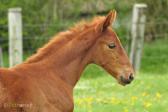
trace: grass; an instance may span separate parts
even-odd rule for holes
[[[159,75],[155,76],[154,76],[150,74],[139,74],[136,79],[132,84],[125,87],[123,87],[116,83],[112,77],[104,74],[106,76],[102,76],[95,79],[91,79],[87,80],[83,78],[81,80],[76,87],[74,95],[75,95],[75,112],[87,112],[85,111],[94,112],[124,112],[167,112],[168,110],[167,106],[168,104],[168,91],[167,87],[168,83],[168,77],[166,74],[164,77]]]
[[[133,83],[129,85],[124,87],[120,85],[109,75],[102,69],[96,65],[92,65],[88,66],[74,90],[75,108],[74,112],[168,112],[168,107],[167,109],[168,101],[168,87],[167,89],[168,81],[168,68],[167,70],[168,64],[168,40],[157,40],[157,41],[145,44],[140,72],[137,74],[136,78]],[[8,56],[5,52],[4,54],[5,66],[8,66]],[[23,57],[26,58],[27,56]]]
[[[157,41],[149,43],[146,43],[144,47],[144,50],[142,62],[141,72],[155,74],[163,74],[168,73],[168,68],[167,70],[168,64],[168,40],[157,40]]]

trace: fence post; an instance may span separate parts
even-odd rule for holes
[[[3,67],[3,54],[1,46],[0,49],[0,67]]]
[[[22,51],[23,53],[22,48],[22,21],[21,8],[10,8],[8,11],[8,23],[9,39],[9,59],[10,65],[9,63],[10,67],[11,67],[22,62],[22,53],[23,55]]]
[[[145,24],[146,21],[145,10],[147,7],[147,5],[145,4],[135,4],[133,8],[133,11],[132,26],[131,34],[132,38],[131,46],[130,57],[131,63],[132,63],[135,70],[136,71],[138,71],[140,69],[141,59],[143,46],[144,42],[144,38]]]

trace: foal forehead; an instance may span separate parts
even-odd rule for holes
[[[108,40],[119,41],[118,37],[115,31],[111,28],[110,28],[106,31],[105,36],[106,36]]]

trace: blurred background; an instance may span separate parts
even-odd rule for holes
[[[36,50],[49,40],[54,35],[58,32],[67,30],[70,26],[71,27],[76,23],[82,20],[89,20],[95,16],[106,15],[110,10],[114,9],[118,12],[117,20],[113,26],[129,56],[131,54],[131,50],[133,39],[134,31],[132,28],[135,23],[133,23],[134,14],[133,16],[134,5],[138,3],[142,3],[147,5],[147,8],[144,8],[143,14],[146,18],[142,26],[137,26],[144,29],[144,32],[140,30],[136,30],[137,34],[141,31],[143,39],[140,39],[141,47],[141,56],[139,68],[137,71],[136,78],[131,85],[124,87],[120,86],[117,82],[102,69],[95,65],[89,65],[84,72],[81,79],[74,90],[75,108],[74,112],[138,112],[168,112],[168,80],[168,12],[168,0],[120,0],[50,0],[0,0],[0,65],[3,67],[9,67],[9,43],[8,18],[9,8],[13,8],[18,7],[22,9],[21,13],[22,17],[22,31],[23,53],[23,61],[29,56],[36,52]]]

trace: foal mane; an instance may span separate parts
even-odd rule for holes
[[[70,41],[74,39],[75,37],[81,33],[83,33],[87,31],[87,29],[91,28],[95,28],[96,31],[96,27],[101,23],[102,23],[105,18],[104,16],[99,16],[97,17],[96,17],[89,22],[84,20],[83,20],[80,22],[74,25],[74,27],[70,27],[69,30],[62,32],[61,32],[56,35],[47,43],[41,48],[38,49],[37,53],[34,54],[28,58],[25,62],[26,63],[33,63],[39,61],[44,58],[48,55],[52,53],[52,52],[56,52],[57,50],[61,48]]]

